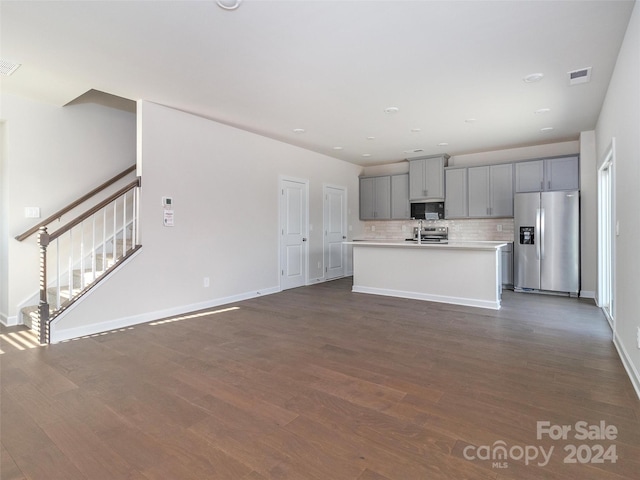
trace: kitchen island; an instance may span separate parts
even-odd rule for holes
[[[453,242],[445,244],[430,244],[402,241],[357,240],[346,243],[353,247],[353,263],[354,277],[353,292],[408,298],[494,309],[499,309],[501,302],[501,261],[500,248],[506,245],[506,242]]]

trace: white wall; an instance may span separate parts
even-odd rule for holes
[[[636,1],[596,128],[597,165],[602,165],[607,148],[615,136],[616,156],[614,162],[616,193],[615,199],[616,207],[615,215],[621,228],[615,242],[615,326],[614,339],[640,397],[640,350],[636,344],[636,333],[640,325],[640,282],[638,274],[640,270],[640,256],[638,252],[638,240],[640,234],[640,40],[640,7]]]
[[[579,153],[580,146],[578,141],[569,141],[565,142],[561,142],[493,151],[475,153],[451,156],[447,165],[452,166],[470,166],[485,165],[514,162],[524,160],[565,155],[569,155]]]
[[[8,251],[8,244],[7,240],[8,234],[8,181],[5,169],[6,165],[5,156],[6,158],[5,126],[5,122],[0,120],[0,323],[8,324]]]
[[[309,278],[323,278],[323,268],[317,268],[318,262],[322,263],[323,184],[341,185],[347,189],[350,235],[357,235],[362,227],[358,219],[358,177],[361,167],[196,116],[147,102],[139,102],[139,119],[142,180],[140,214],[141,253],[116,274],[116,281],[107,281],[54,326],[54,338],[144,321],[208,306],[279,290],[278,225],[279,181],[280,175],[309,180],[310,238]],[[173,196],[175,215],[175,227],[162,226],[161,196]],[[203,277],[210,277],[211,287],[203,287]]]
[[[7,283],[2,283],[0,304],[6,309],[1,312],[4,321],[15,321],[18,305],[38,291],[38,253],[35,235],[21,243],[13,238],[40,221],[24,217],[24,207],[41,207],[41,219],[50,215],[135,162],[136,140],[135,114],[112,108],[89,103],[60,107],[33,101],[3,93],[2,98],[2,118],[5,122],[5,156],[3,160],[3,219],[6,223],[6,231],[0,239],[2,253],[6,252]]]

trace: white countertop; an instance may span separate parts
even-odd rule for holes
[[[397,240],[386,240],[365,239],[342,242],[348,245],[361,246],[393,247],[412,248],[445,249],[487,250],[495,250],[507,245],[510,242],[492,241],[450,241],[446,244],[434,243],[423,243],[419,244],[413,241]]]

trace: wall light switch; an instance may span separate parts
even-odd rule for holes
[[[503,227],[502,224],[497,224],[497,230],[498,232],[502,232],[503,231]]]
[[[38,207],[25,207],[25,218],[40,218],[40,208]]]
[[[173,201],[172,197],[168,197],[164,196],[162,198],[162,206],[165,208],[172,208],[173,206]]]

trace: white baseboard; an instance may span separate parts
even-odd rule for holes
[[[4,314],[0,314],[0,323],[5,326],[9,327],[11,326],[15,326],[19,325],[17,316],[8,316]]]
[[[324,276],[320,277],[317,277],[309,279],[305,286],[308,286],[313,285],[313,284],[325,282],[326,280]]]
[[[580,297],[582,298],[586,298],[595,299],[595,291],[591,291],[581,290],[579,294]]]
[[[453,297],[436,295],[414,292],[410,292],[359,286],[354,285],[352,291],[356,293],[363,293],[412,299],[468,306],[491,309],[496,310],[500,309],[500,301],[496,302],[458,297]]]
[[[203,302],[175,307],[108,321],[64,329],[55,327],[55,322],[51,325],[50,338],[50,343],[58,343],[64,341],[103,333],[126,328],[136,325],[153,321],[215,307],[280,292],[282,290],[278,287],[270,287],[270,288],[253,291],[227,297],[215,299]]]
[[[640,375],[638,371],[635,367],[630,358],[623,344],[620,340],[618,336],[617,332],[614,332],[614,339],[613,337],[614,344],[618,352],[619,356],[635,390],[637,396],[640,400]]]

